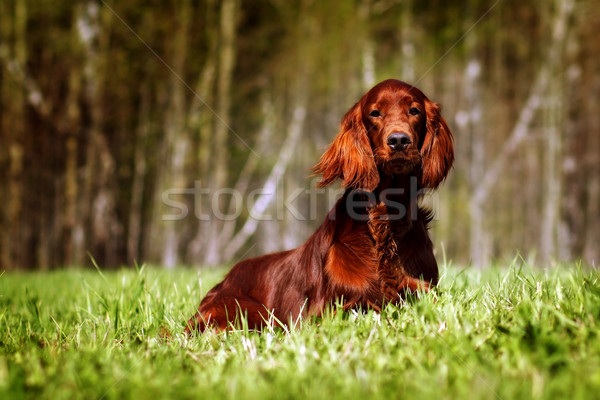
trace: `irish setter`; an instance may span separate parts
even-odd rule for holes
[[[271,320],[284,325],[300,317],[320,315],[326,307],[337,300],[343,302],[344,308],[369,307],[378,310],[384,302],[397,302],[408,292],[419,290],[427,291],[438,282],[438,269],[428,231],[431,212],[418,206],[418,198],[423,190],[434,189],[445,179],[453,163],[453,136],[440,112],[440,107],[415,87],[398,80],[386,80],[373,87],[350,109],[342,120],[340,132],[314,168],[315,172],[322,174],[321,188],[341,178],[346,191],[313,235],[299,248],[241,261],[229,272],[223,281],[210,290],[200,304],[198,311],[187,323],[186,333],[207,328],[226,329],[240,326],[241,318],[246,318],[249,329],[259,329]]]

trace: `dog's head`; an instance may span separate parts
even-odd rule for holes
[[[453,136],[441,114],[439,105],[431,101],[418,89],[402,81],[389,79],[380,83],[367,92],[346,114],[342,121],[340,131],[329,148],[322,156],[319,163],[314,167],[315,173],[322,173],[322,179],[318,186],[325,186],[337,179],[342,179],[345,187],[373,191],[380,183],[380,174],[393,175],[415,175],[419,180],[419,186],[434,189],[445,179],[452,165],[454,157],[453,146]]]

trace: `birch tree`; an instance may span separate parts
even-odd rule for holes
[[[85,57],[85,63],[82,67],[84,81],[83,92],[86,106],[90,116],[90,124],[86,134],[88,138],[86,153],[86,164],[84,168],[84,179],[81,196],[79,224],[89,223],[92,230],[87,233],[88,239],[86,248],[77,243],[74,260],[77,265],[83,265],[84,251],[88,250],[92,255],[98,258],[97,262],[116,265],[117,244],[122,234],[122,226],[116,217],[115,210],[116,204],[114,174],[116,166],[114,158],[102,125],[103,121],[102,101],[104,91],[105,75],[107,71],[109,58],[107,57],[109,32],[112,15],[107,8],[102,8],[94,1],[86,1],[79,6],[77,25]],[[76,240],[83,236],[79,232],[87,231],[86,226],[76,226]]]
[[[544,107],[545,134],[547,143],[545,169],[545,187],[542,223],[540,241],[540,250],[543,261],[547,262],[550,258],[562,255],[567,256],[566,240],[558,240],[562,222],[561,216],[562,182],[562,162],[563,134],[562,127],[565,121],[565,106],[562,102],[564,97],[563,79],[564,67],[563,63],[564,55],[564,49],[568,32],[568,24],[570,16],[574,8],[574,0],[555,0],[554,5],[554,16],[552,22],[552,41],[554,45],[549,50],[550,54],[545,65],[550,76]]]
[[[231,102],[231,90],[232,74],[235,63],[236,52],[235,48],[236,32],[239,4],[237,0],[225,0],[221,3],[220,26],[220,42],[218,60],[219,59],[216,91],[217,95],[216,101],[217,105],[215,109],[216,118],[213,131],[212,150],[213,156],[211,164],[212,168],[210,188],[213,194],[220,188],[226,187],[228,180],[229,150],[230,146],[229,141],[232,136],[229,117]],[[221,262],[220,247],[216,240],[209,240],[205,255],[205,262],[211,265]],[[223,227],[223,221],[213,218],[211,221],[209,238],[217,238]],[[220,210],[224,210],[226,206],[226,201],[220,197],[217,206]]]
[[[189,25],[192,12],[190,0],[186,0],[179,3],[177,18],[179,25],[175,34],[172,63],[172,68],[176,73],[171,74],[169,96],[170,103],[164,126],[165,135],[164,139],[165,159],[161,173],[165,173],[162,179],[163,184],[159,185],[159,189],[184,187],[186,183],[185,170],[186,160],[190,142],[188,136],[188,132],[186,128],[186,99],[187,89],[181,81],[181,76],[185,76],[186,61],[189,47],[187,39],[189,34]],[[175,226],[176,221],[165,221],[162,225],[163,234],[162,247],[162,264],[167,268],[172,268],[176,266],[179,260],[179,253],[180,237]]]

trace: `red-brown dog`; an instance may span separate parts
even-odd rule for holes
[[[398,80],[386,80],[372,88],[344,116],[339,133],[314,169],[322,174],[321,187],[342,178],[346,191],[313,235],[299,248],[246,260],[235,265],[222,282],[209,291],[200,304],[198,311],[188,322],[186,331],[204,330],[208,327],[223,329],[239,326],[240,317],[247,318],[248,327],[260,329],[273,316],[283,324],[301,317],[320,315],[325,307],[337,300],[343,301],[344,307],[368,307],[379,309],[384,302],[398,302],[407,291],[427,290],[438,282],[438,270],[427,228],[432,214],[416,205],[421,189],[435,189],[446,177],[453,163],[453,137],[436,104],[430,101],[419,89]]]

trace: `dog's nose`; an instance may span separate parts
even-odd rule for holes
[[[401,151],[405,149],[409,145],[412,143],[411,139],[409,135],[405,133],[392,133],[387,139],[387,143],[393,151]]]

